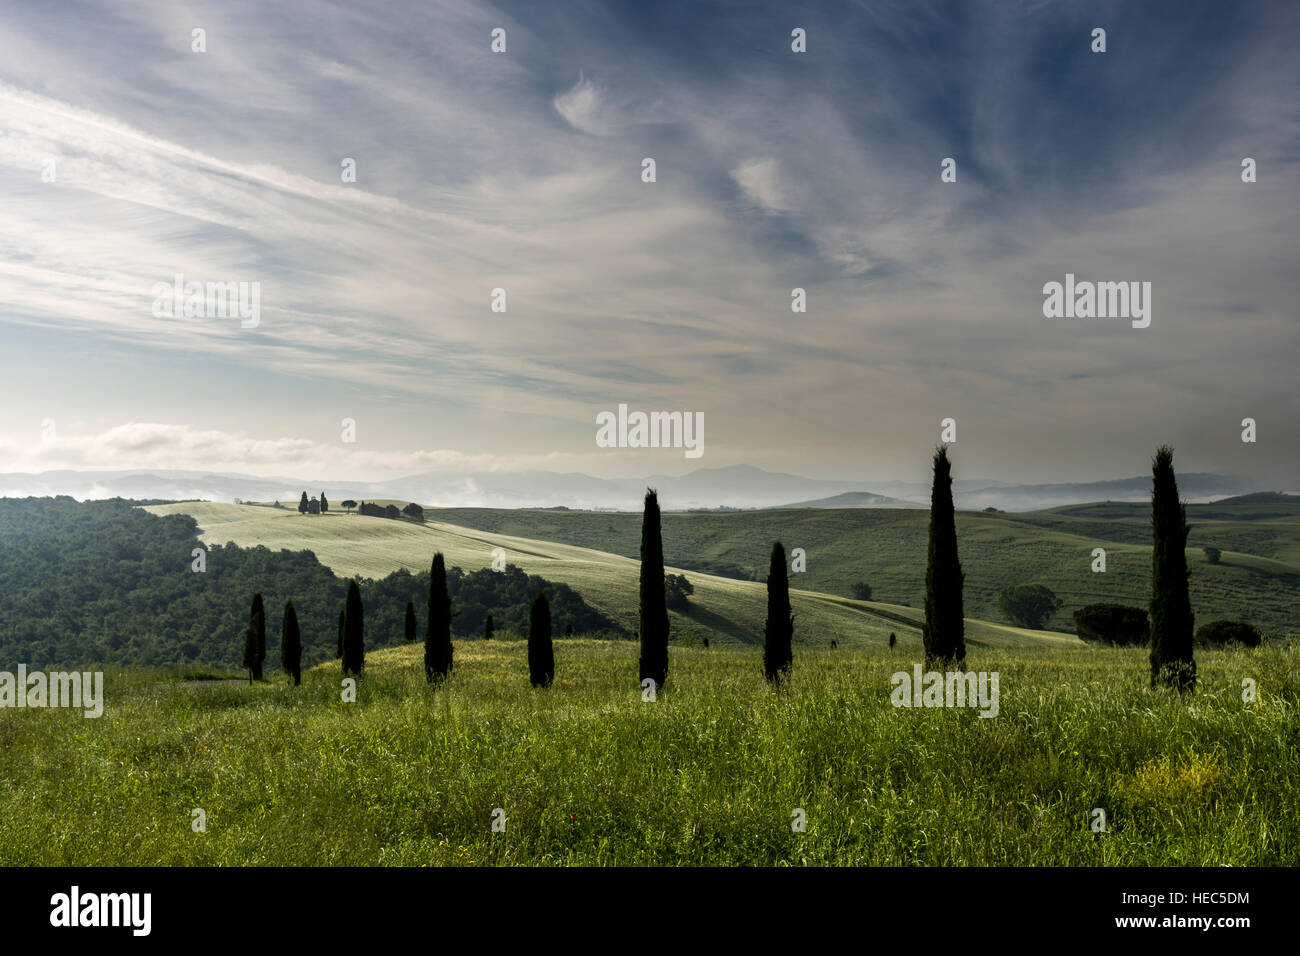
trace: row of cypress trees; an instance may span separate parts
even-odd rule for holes
[[[1169,446],[1161,446],[1154,455],[1152,502],[1153,558],[1150,639],[1151,684],[1170,686],[1184,694],[1194,686],[1196,670],[1192,649],[1193,624],[1185,549],[1190,527],[1178,493]],[[925,614],[922,635],[926,668],[961,667],[965,659],[963,599],[964,574],[958,556],[951,470],[946,445],[935,451],[927,555]],[[655,489],[646,489],[640,552],[640,680],[663,689],[667,678],[669,625],[665,589],[661,514]],[[774,542],[769,566],[763,664],[766,678],[778,686],[792,669],[793,619],[784,546]],[[452,671],[451,610],[444,555],[440,552],[433,557],[428,596],[424,659],[427,682],[436,683]],[[535,687],[550,687],[555,671],[550,607],[541,591],[531,604],[528,649],[530,680]],[[360,675],[364,666],[364,611],[356,579],[349,583],[346,604],[339,617],[338,653],[344,674]],[[255,595],[244,639],[244,664],[253,680],[260,680],[265,656],[265,615],[261,593]],[[300,683],[301,641],[296,613],[290,600],[284,609],[282,665]],[[413,602],[407,602],[404,638],[414,642],[416,628]]]
[[[1151,686],[1164,685],[1185,693],[1195,686],[1196,665],[1193,656],[1193,613],[1191,609],[1185,548],[1190,528],[1176,485],[1171,447],[1162,445],[1153,457],[1152,516],[1153,540],[1152,594],[1150,608]],[[965,578],[958,556],[951,469],[946,445],[934,452],[922,641],[927,669],[963,666],[965,658],[963,587]],[[657,689],[665,685],[668,663],[668,621],[665,599],[661,515],[655,489],[646,489],[641,546],[640,605],[641,643],[640,678],[653,680]],[[767,613],[764,636],[764,674],[777,686],[791,673],[793,628],[785,552],[780,540],[773,545],[767,582]]]
[[[439,682],[450,674],[453,664],[451,633],[452,615],[444,555],[438,551],[432,561],[427,606],[427,622],[424,655],[426,678],[429,683]],[[345,605],[339,615],[337,653],[344,675],[360,676],[364,668],[364,609],[357,580],[349,581]],[[535,687],[549,687],[554,677],[551,612],[547,598],[540,590],[531,605],[528,652],[530,679]],[[262,666],[266,656],[265,613],[262,595],[258,592],[254,596],[249,622],[245,630],[243,666],[250,672],[250,681],[262,679]],[[282,635],[282,664],[285,672],[293,676],[295,686],[301,682],[301,635],[296,613],[291,600],[285,606]],[[413,602],[407,602],[403,635],[408,643],[416,639],[416,617]]]

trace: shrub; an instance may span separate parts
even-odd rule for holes
[[[1203,626],[1196,631],[1195,640],[1197,645],[1209,647],[1220,647],[1229,644],[1238,644],[1248,647],[1258,647],[1262,642],[1262,636],[1258,629],[1246,622],[1226,620],[1217,620]]]
[[[1076,610],[1073,615],[1076,626],[1076,632],[1080,639],[1088,643],[1106,644],[1120,646],[1142,646],[1149,640],[1149,627],[1148,612],[1144,609],[1109,603],[1095,603]]]
[[[851,587],[851,596],[857,600],[868,601],[872,600],[872,589],[870,585],[865,582],[856,582]]]
[[[1213,564],[1220,564],[1221,553],[1220,549],[1212,546],[1205,546],[1203,550],[1206,556],[1208,563]]]

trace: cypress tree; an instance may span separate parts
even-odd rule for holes
[[[933,459],[933,480],[929,532],[923,640],[927,667],[942,662],[961,666],[965,658],[963,596],[964,576],[958,558],[950,462],[945,445],[937,450]]]
[[[554,661],[552,639],[552,624],[549,603],[543,593],[539,591],[530,608],[530,621],[528,643],[528,658],[531,684],[536,688],[545,688],[550,686],[554,675]]]
[[[1152,686],[1163,684],[1184,693],[1194,688],[1197,668],[1193,656],[1193,616],[1188,587],[1188,568],[1185,549],[1190,527],[1186,522],[1186,507],[1180,500],[1172,462],[1173,452],[1169,446],[1160,446],[1153,459],[1152,522],[1153,538],[1152,593],[1150,607],[1150,657]]]
[[[303,490],[298,509],[302,513],[307,513],[309,508],[309,504],[306,492]]]
[[[404,640],[409,643],[415,641],[417,636],[417,629],[415,609],[412,601],[408,601],[405,613],[404,636]]]
[[[328,502],[324,492],[322,491],[319,504],[320,506],[320,511],[322,514],[328,512]]]
[[[354,578],[349,584],[345,613],[345,619],[342,668],[344,673],[360,676],[364,666],[364,612],[357,582]]]
[[[295,687],[300,685],[301,653],[301,640],[299,624],[294,606],[291,600],[286,603],[284,614],[282,632],[282,667],[286,673],[292,675]]]
[[[342,660],[344,647],[345,623],[346,614],[344,608],[339,611],[338,626],[338,638],[336,659]]]
[[[640,550],[640,680],[650,679],[654,681],[656,689],[662,689],[665,683],[668,664],[668,647],[669,625],[666,603],[660,511],[655,490],[648,488],[645,496],[642,534]]]
[[[772,548],[767,586],[767,617],[765,626],[764,669],[767,679],[778,685],[788,676],[792,666],[792,644],[793,626],[784,547],[778,540]]]
[[[246,628],[244,642],[243,665],[250,673],[250,682],[262,679],[262,668],[265,657],[265,616],[262,595],[256,592],[252,604],[249,622]]]
[[[483,638],[489,640],[493,638],[494,632],[494,623],[493,616],[490,612],[486,617]]]
[[[437,552],[434,557],[431,568],[427,612],[427,626],[425,642],[425,664],[427,681],[432,682],[448,677],[453,665],[453,648],[451,640],[451,609],[446,577],[445,560],[442,552]]]

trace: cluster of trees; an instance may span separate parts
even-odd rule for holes
[[[409,503],[399,510],[395,504],[390,504],[383,506],[362,501],[358,509],[362,515],[384,518],[398,519],[404,516],[413,520],[421,522],[425,521],[423,509],[419,504]],[[357,507],[356,502],[343,502],[346,508],[350,503],[352,507]]]
[[[323,490],[318,499],[314,497],[309,499],[305,490],[302,493],[298,507],[299,513],[312,514],[328,513],[328,501]],[[277,501],[274,506],[279,507],[279,502]]]
[[[250,595],[262,594],[270,645],[261,656],[267,669],[281,656],[278,628],[280,611],[292,599],[300,635],[300,667],[302,671],[337,656],[337,621],[349,587],[309,551],[278,551],[201,543],[194,518],[184,515],[153,516],[123,498],[80,502],[62,495],[56,498],[0,499],[0,669],[80,667],[93,664],[133,667],[194,665],[223,670],[242,669],[242,636],[250,617]],[[527,575],[512,565],[500,573],[448,568],[448,586],[458,610],[452,633],[468,638],[481,637],[488,612],[495,616],[496,628],[526,635],[531,604],[539,588],[547,593],[559,631],[622,637],[624,629],[588,605],[572,587]],[[417,574],[405,571],[358,583],[366,609],[367,645],[374,647],[397,645],[404,639],[406,604],[428,590],[427,570]]]

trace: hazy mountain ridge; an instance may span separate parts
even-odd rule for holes
[[[59,471],[0,474],[0,496],[15,497],[69,495],[80,500],[117,497],[141,499],[281,502],[294,506],[303,490],[314,496],[323,490],[335,505],[345,499],[405,499],[439,507],[547,508],[638,510],[646,486],[658,488],[666,509],[809,507],[913,507],[929,505],[929,484],[895,481],[874,483],[810,478],[739,465],[716,468],[701,468],[681,476],[653,475],[642,478],[601,478],[583,474],[533,470],[465,473],[433,472],[376,482],[336,481],[201,471],[148,470],[104,471]],[[1136,477],[1092,482],[1018,485],[984,479],[966,479],[954,482],[957,506],[971,511],[992,507],[1007,511],[1025,511],[1100,500],[1143,501],[1150,495],[1150,477]],[[1258,485],[1246,478],[1200,473],[1179,475],[1180,492],[1191,503],[1258,492]]]

